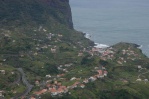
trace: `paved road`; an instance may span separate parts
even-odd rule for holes
[[[17,70],[21,73],[22,77],[21,76],[23,84],[26,85],[26,90],[22,93],[14,97],[13,99],[17,99],[21,97],[24,97],[29,94],[33,87],[34,86],[30,84],[27,80],[24,72],[22,68],[17,68]]]

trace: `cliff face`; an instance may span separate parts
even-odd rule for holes
[[[18,22],[35,22],[41,24],[49,23],[52,21],[50,20],[55,20],[55,21],[65,25],[69,27],[69,28],[73,28],[73,26],[71,14],[71,10],[69,4],[69,0],[0,0],[0,24],[6,24],[17,21]]]

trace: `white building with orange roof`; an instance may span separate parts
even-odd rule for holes
[[[54,88],[53,87],[50,91],[52,96],[53,95],[55,95],[53,96],[58,95],[58,93],[56,89]]]
[[[103,71],[101,70],[97,70],[97,71],[99,75],[103,75]]]
[[[93,81],[97,80],[97,78],[92,76],[88,79],[93,82]]]
[[[47,93],[47,89],[41,89],[43,90],[33,93],[38,96],[45,93],[46,91]]]
[[[86,86],[83,84],[81,84],[80,87],[83,88]]]
[[[61,77],[65,75],[66,74],[58,74],[57,77]]]
[[[84,83],[88,83],[89,82],[88,79],[86,79],[82,82]]]
[[[36,98],[32,96],[32,97],[29,98],[31,99],[36,99]]]
[[[104,71],[104,76],[107,76],[108,72],[106,71]]]

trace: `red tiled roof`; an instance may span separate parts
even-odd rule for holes
[[[40,95],[46,92],[47,90],[48,89],[43,89],[43,90],[36,92],[33,94]]]
[[[83,84],[79,85],[82,86],[86,86]]]
[[[105,71],[104,70],[104,74],[107,74],[109,72]]]
[[[101,76],[102,74],[102,70],[97,70],[97,71]]]
[[[54,88],[53,88],[49,91],[52,92],[56,92],[58,91]]]

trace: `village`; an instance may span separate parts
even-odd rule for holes
[[[61,78],[66,74],[60,74],[56,76],[58,77],[52,79],[55,79],[53,82],[53,84],[50,83],[49,85],[49,81],[50,81],[52,80],[48,80],[46,81],[47,85],[46,83],[46,88],[36,92],[34,92],[34,95],[39,96],[43,94],[47,93],[51,94],[51,96],[63,95],[61,94],[66,93],[72,94],[68,91],[78,87],[81,88],[85,88],[85,84],[87,84],[87,83],[96,81],[97,79],[101,79],[107,76],[108,73],[104,67],[103,66],[101,70],[99,69],[97,68],[99,67],[95,67],[95,71],[98,73],[95,75],[91,76],[88,78],[83,79],[79,78],[73,77],[68,81],[67,82],[71,81],[75,82],[71,85],[69,86],[65,86],[61,84],[63,83],[58,82],[56,79],[64,79],[66,78]],[[40,82],[39,81],[35,81],[36,86],[39,86],[40,84]],[[51,75],[47,75],[45,76],[49,78],[49,79],[53,77]],[[30,99],[36,99],[35,97],[33,98],[33,97]]]

